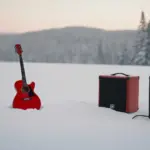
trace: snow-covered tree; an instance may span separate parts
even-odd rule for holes
[[[123,50],[119,55],[118,57],[119,59],[118,60],[118,64],[123,65],[127,65],[128,64],[130,59],[129,58],[128,50],[126,44],[123,44],[123,48],[122,46]]]
[[[135,50],[133,58],[132,58],[130,63],[132,64],[143,65],[145,61],[145,56],[144,58],[146,47],[146,41],[147,35],[146,28],[147,30],[147,25],[144,12],[142,10],[141,15],[141,17],[140,24],[138,28],[138,31],[136,43],[134,47],[134,51]]]
[[[147,27],[147,31],[146,29],[147,33],[146,45],[145,54],[145,64],[143,65],[150,65],[150,22],[149,20]]]
[[[100,63],[105,64],[105,61],[103,49],[103,43],[101,39],[100,41],[97,48],[97,62]]]

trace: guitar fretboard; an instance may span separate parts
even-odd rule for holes
[[[23,61],[22,55],[19,55],[20,64],[21,70],[22,80],[24,85],[27,85],[25,71]]]

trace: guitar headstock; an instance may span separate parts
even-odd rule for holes
[[[20,44],[16,44],[15,46],[15,50],[18,55],[21,55],[23,51],[21,45]]]

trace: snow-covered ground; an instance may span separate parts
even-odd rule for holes
[[[25,111],[21,110],[16,110],[11,108],[12,101],[16,93],[13,83],[21,77],[19,63],[0,63],[0,68],[1,72],[0,77],[1,88],[0,109],[0,150],[128,150],[150,150],[150,119],[139,117],[133,120],[132,117],[137,114],[143,114],[148,115],[148,78],[150,75],[150,67],[139,67],[94,65],[82,65],[60,64],[39,64],[25,63],[26,74],[28,82],[35,81],[36,85],[35,92],[40,96],[43,107],[41,110],[29,110]],[[98,107],[98,76],[102,74],[108,75],[117,72],[123,72],[132,75],[140,75],[140,93],[139,98],[140,108],[138,112],[133,114],[129,114],[117,112],[110,109]]]

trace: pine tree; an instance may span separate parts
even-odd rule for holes
[[[150,22],[149,20],[147,27],[147,31],[146,29],[147,33],[147,37],[146,44],[145,57],[145,65],[150,65]]]
[[[103,43],[101,39],[100,41],[97,48],[97,59],[99,64],[105,64],[105,59],[103,51]]]
[[[132,58],[130,63],[135,64],[142,65],[144,63],[143,56],[145,55],[144,52],[145,54],[146,44],[147,33],[146,31],[147,25],[144,12],[142,10],[141,15],[141,17],[140,24],[138,28],[138,31],[136,44],[134,48],[135,52],[134,53],[133,58]]]
[[[121,53],[120,53],[118,61],[118,64],[123,65],[128,65],[130,59],[129,58],[128,50],[125,43],[124,45],[123,43],[123,48],[122,46],[123,50]]]

